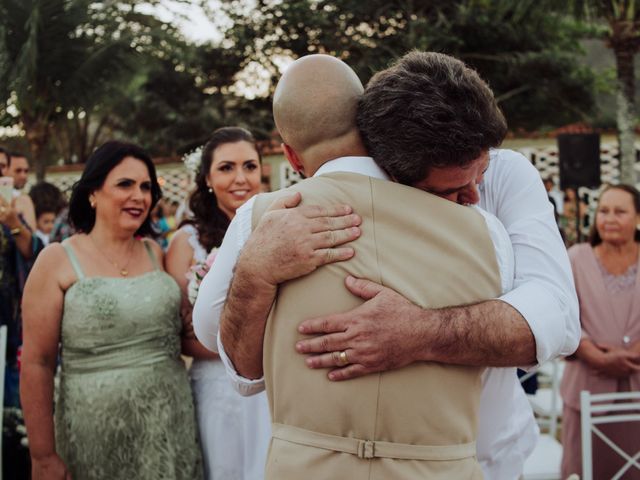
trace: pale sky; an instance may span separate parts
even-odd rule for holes
[[[142,6],[138,7],[141,11],[148,12],[154,12],[158,18],[166,22],[176,22],[180,27],[186,37],[198,43],[210,41],[218,41],[222,40],[222,36],[216,27],[207,17],[201,8],[193,4],[188,4],[172,0],[163,0],[160,6],[155,8]],[[213,9],[219,4],[219,0],[209,0],[209,4]]]
[[[219,30],[207,17],[204,11],[194,4],[187,4],[174,0],[162,0],[161,6],[155,8],[149,7],[145,8],[139,7],[143,11],[156,14],[161,20],[168,22],[177,22],[186,37],[198,43],[210,41],[220,42],[223,38]],[[271,74],[257,62],[251,62],[243,71],[238,74],[234,88],[236,92],[248,98],[267,95],[268,91],[268,84]],[[208,0],[208,4],[216,17],[216,22],[222,23],[226,20],[222,15],[219,6],[221,0]],[[283,57],[274,60],[282,72],[293,59]]]

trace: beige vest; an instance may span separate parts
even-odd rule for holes
[[[500,277],[494,249],[484,220],[478,212],[409,187],[352,173],[336,173],[308,179],[286,190],[257,197],[253,212],[254,227],[276,196],[295,191],[302,192],[303,203],[325,205],[348,203],[363,218],[361,238],[352,243],[357,255],[349,261],[327,265],[304,277],[281,285],[266,327],[264,343],[264,372],[273,426],[273,433],[266,469],[266,478],[270,480],[318,480],[481,479],[482,473],[474,455],[482,368],[420,362],[400,369],[342,382],[329,382],[326,370],[309,370],[293,346],[302,337],[297,331],[298,324],[307,318],[351,310],[363,302],[350,294],[343,285],[347,274],[370,279],[393,289],[418,305],[433,308],[472,303],[500,295]]]

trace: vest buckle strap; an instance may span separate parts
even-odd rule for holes
[[[357,453],[358,458],[365,459],[370,459],[375,458],[375,443],[376,442],[372,441],[358,440]]]
[[[377,458],[387,458],[401,460],[443,461],[453,461],[476,457],[476,447],[475,442],[455,445],[419,445],[380,441],[364,440],[351,437],[344,437],[317,432],[279,423],[272,423],[272,434],[273,438],[288,442],[315,448],[351,454],[365,460],[371,460]]]

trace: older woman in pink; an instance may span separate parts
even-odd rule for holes
[[[639,257],[640,233],[637,229],[640,222],[640,194],[635,188],[625,185],[608,186],[601,195],[589,244],[577,244],[569,250],[580,306],[582,338],[572,361],[568,361],[561,387],[561,392],[564,404],[562,432],[563,451],[562,479],[573,473],[581,474],[580,408],[579,395],[582,390],[600,393],[640,390],[640,306]],[[593,458],[594,478],[610,478],[625,462],[596,436],[593,440]],[[635,454],[640,448],[640,434],[633,424],[603,425],[606,434],[629,453]],[[640,478],[640,472],[628,471],[624,478]]]

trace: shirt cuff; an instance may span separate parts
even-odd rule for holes
[[[560,355],[566,356],[572,354],[575,350],[579,341],[579,324],[575,335],[571,335],[571,327],[568,323],[571,319],[571,314],[569,306],[556,296],[552,294],[545,288],[533,282],[526,282],[499,298],[515,308],[526,320],[533,334],[536,344],[536,354],[538,365],[542,364]],[[525,366],[526,370],[532,366]],[[575,342],[571,341],[576,336]]]
[[[243,396],[251,396],[259,393],[265,390],[264,377],[252,380],[239,375],[235,368],[232,361],[227,355],[225,351],[219,335],[217,337],[218,353],[225,367],[226,372],[235,390]]]

